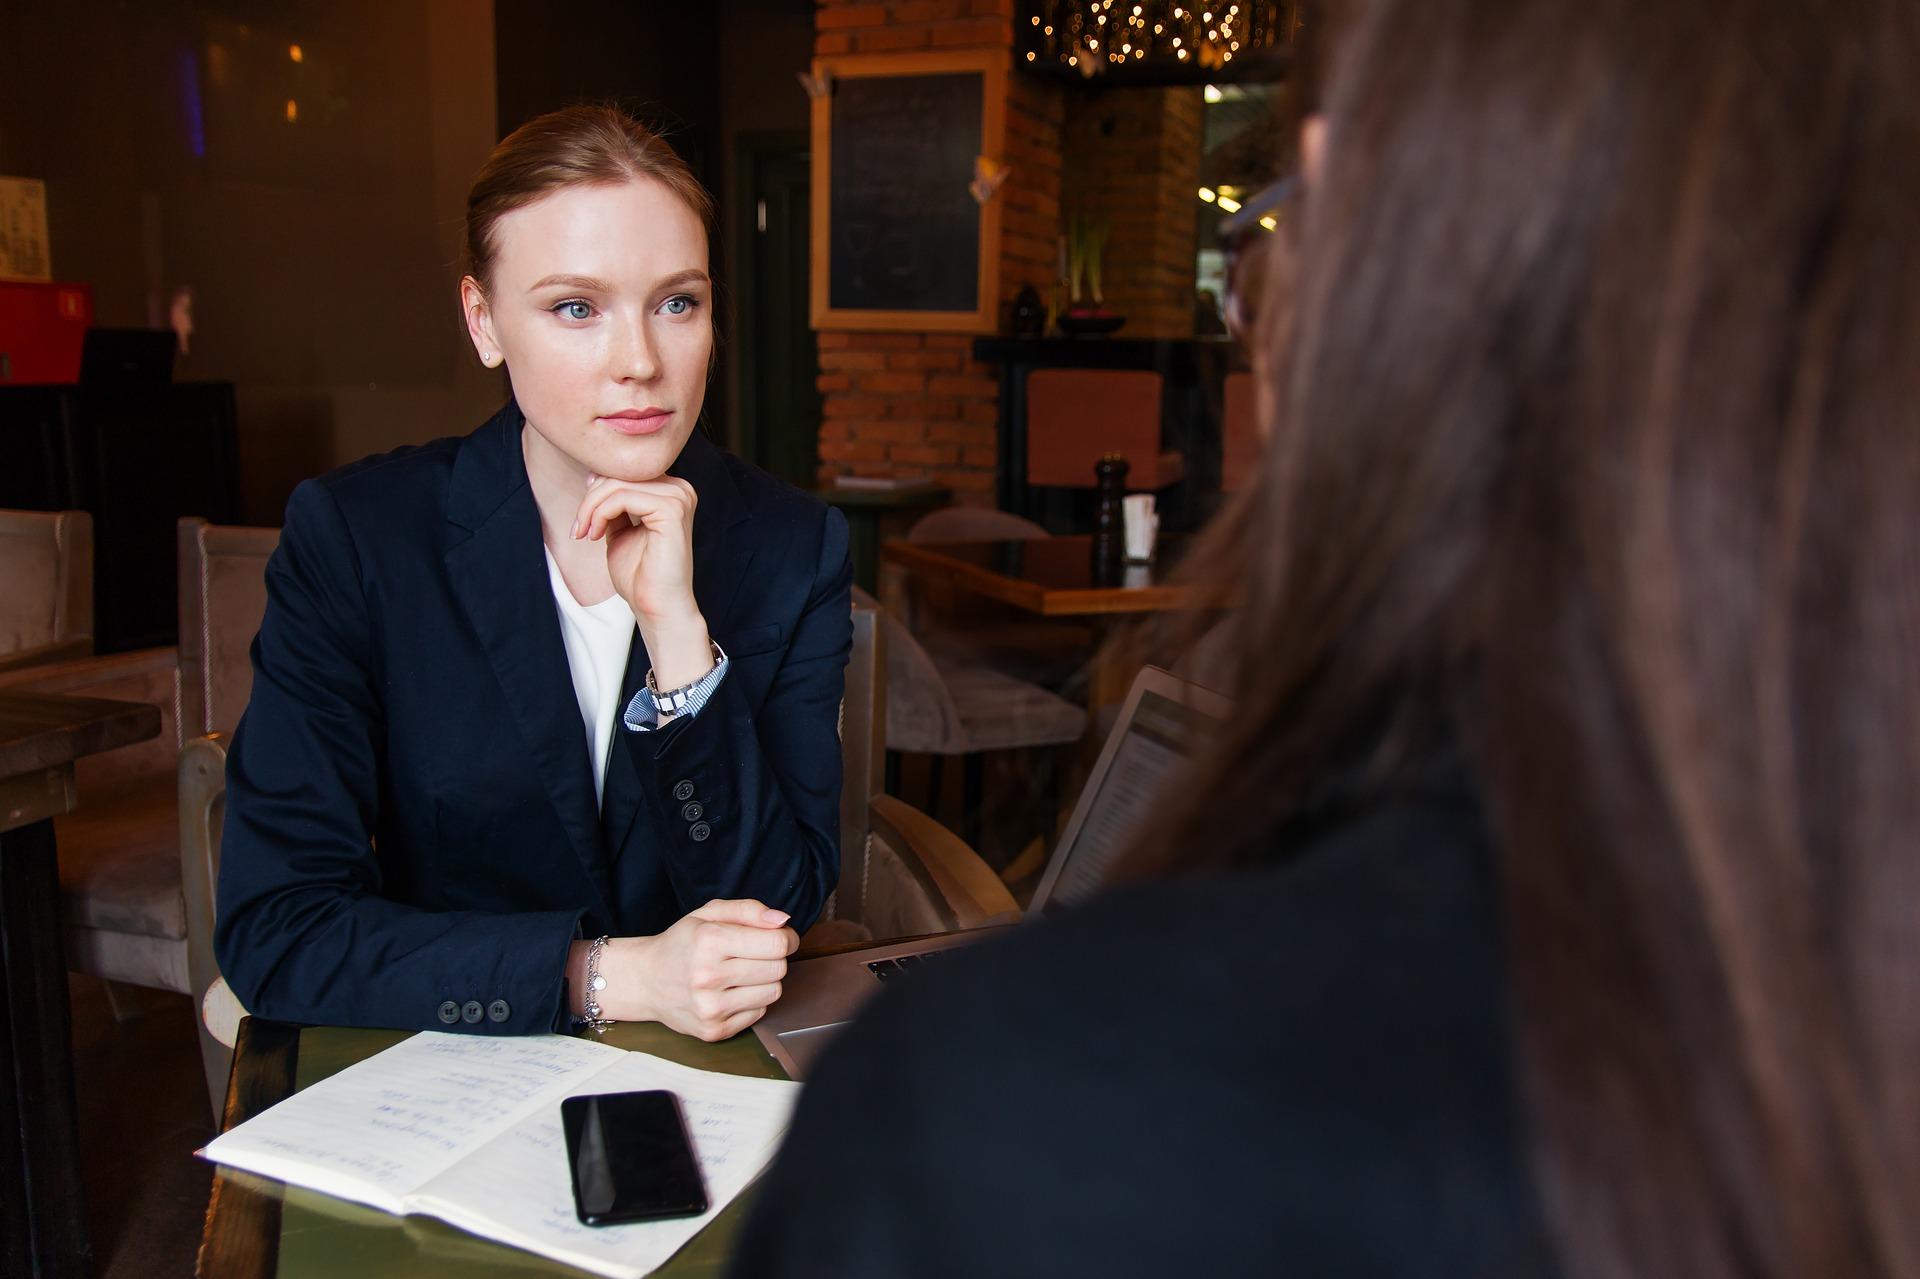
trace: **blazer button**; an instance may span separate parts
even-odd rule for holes
[[[683,780],[674,787],[673,793],[675,800],[683,802],[692,799],[696,789],[690,780]]]
[[[459,1021],[461,1016],[461,1009],[459,1004],[451,1000],[442,1003],[437,1010],[438,1019],[444,1024],[453,1024]]]
[[[490,1003],[487,1009],[487,1016],[492,1022],[499,1023],[507,1021],[510,1016],[510,1005],[504,1000],[496,999]]]
[[[478,1024],[484,1015],[483,1006],[477,1001],[470,1000],[464,1004],[461,1010],[462,1019],[468,1024]]]
[[[705,812],[702,805],[697,802],[688,802],[681,811],[682,818],[690,823],[699,821]]]
[[[691,826],[689,833],[691,839],[696,842],[703,842],[711,836],[711,828],[706,822],[698,822]]]

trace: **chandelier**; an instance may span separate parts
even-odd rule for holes
[[[1016,63],[1037,71],[1063,71],[1090,79],[1107,74],[1130,81],[1174,82],[1237,78],[1236,71],[1250,78],[1269,72],[1287,50],[1297,19],[1297,4],[1290,0],[1049,0],[1028,0],[1016,22]]]

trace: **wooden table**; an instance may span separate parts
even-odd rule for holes
[[[882,548],[882,560],[926,581],[949,584],[1047,618],[1086,618],[1095,625],[1095,645],[1089,656],[1088,706],[1092,712],[1123,699],[1139,665],[1137,651],[1118,652],[1113,642],[1115,625],[1144,614],[1221,605],[1217,589],[1179,583],[1172,578],[1186,539],[1163,535],[1156,559],[1149,565],[1126,565],[1115,572],[1095,572],[1091,536],[1060,536],[1025,540],[937,543],[886,542]],[[888,599],[888,608],[899,616],[907,615],[900,601]]]
[[[9,693],[0,695],[0,1274],[61,1279],[88,1274],[90,1260],[81,1179],[66,970],[63,952],[54,820],[75,808],[74,760],[157,736],[161,714],[153,705]]]
[[[1184,541],[1172,537],[1162,538],[1162,553],[1149,565],[1126,565],[1114,574],[1096,573],[1091,559],[1091,536],[1061,536],[1023,540],[940,543],[885,542],[881,558],[931,582],[947,582],[1045,617],[1095,617],[1158,612],[1205,604],[1205,592],[1169,580]]]
[[[274,1279],[281,1275],[339,1274],[354,1279],[381,1279],[385,1276],[523,1279],[533,1275],[582,1276],[585,1271],[480,1238],[432,1218],[397,1216],[245,1172],[222,1169],[215,1174],[196,1272],[200,1279]],[[241,1022],[222,1122],[223,1132],[299,1090],[408,1037],[413,1032],[301,1027],[249,1017]],[[697,1068],[768,1078],[786,1077],[750,1031],[718,1044],[707,1044],[651,1023],[620,1023],[603,1040],[622,1049],[643,1051]],[[656,1274],[671,1279],[722,1275],[753,1191],[751,1186]]]

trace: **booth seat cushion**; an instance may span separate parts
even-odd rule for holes
[[[177,784],[170,774],[132,780],[109,794],[91,793],[83,784],[77,810],[57,820],[56,833],[63,912],[68,925],[164,940],[177,946],[186,936],[186,913],[182,894],[178,848]]]
[[[1097,644],[1089,627],[1048,621],[1007,620],[963,623],[928,628],[921,637],[928,653],[944,666],[983,665],[1055,689],[1070,684],[1083,673]]]
[[[180,941],[97,929],[70,926],[65,930],[64,943],[69,970],[87,973],[107,981],[185,993],[190,989],[187,949]]]
[[[59,590],[59,564],[50,538],[44,548],[30,543],[30,539],[0,537],[0,550],[6,569],[3,580],[5,589],[0,589],[0,656],[50,644],[56,637],[55,619]]]

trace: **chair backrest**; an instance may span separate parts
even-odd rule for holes
[[[832,911],[834,918],[858,920],[863,916],[868,875],[869,804],[883,788],[887,694],[882,613],[873,599],[857,589],[852,608],[853,636],[841,709],[841,736],[844,774],[841,807],[841,876]]]
[[[842,709],[842,739],[847,771],[843,792],[841,878],[827,917],[856,925],[874,938],[920,934],[1005,921],[1017,917],[1015,904],[995,875],[959,838],[883,792],[883,759],[892,741],[893,695],[901,689],[894,656],[907,651],[916,670],[922,662],[957,726],[957,713],[936,668],[907,631],[866,592],[853,588],[854,639]]]
[[[232,733],[247,703],[251,687],[250,648],[264,614],[266,599],[265,566],[279,540],[279,529],[212,525],[203,519],[183,518],[178,524],[180,715],[183,740],[213,732]]]
[[[1223,394],[1221,485],[1223,491],[1235,491],[1251,483],[1259,465],[1263,444],[1258,426],[1256,386],[1251,373],[1235,372],[1226,375]]]
[[[30,660],[36,651],[56,659],[90,654],[94,634],[92,521],[87,512],[75,510],[53,512],[0,510],[0,666],[10,659]]]
[[[1093,487],[1095,465],[1105,453],[1119,453],[1128,457],[1134,468],[1143,470],[1162,453],[1162,376],[1149,370],[1038,369],[1028,374],[1025,390],[1027,445],[1027,484],[1045,486]]]
[[[924,753],[956,754],[964,752],[966,739],[957,705],[938,666],[908,628],[856,587],[855,597],[877,608],[886,688],[884,744],[890,750]]]
[[[919,518],[908,531],[907,540],[912,543],[1037,539],[1051,537],[1050,532],[1040,524],[1010,512],[989,508],[954,506],[933,511]]]

